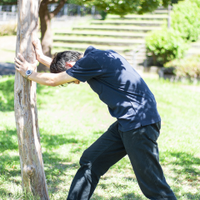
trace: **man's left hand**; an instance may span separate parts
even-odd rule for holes
[[[26,76],[26,72],[29,68],[30,69],[34,71],[36,68],[38,63],[36,60],[36,62],[32,64],[26,61],[22,55],[20,54],[18,54],[18,59],[16,56],[15,61],[15,66],[16,64],[15,69],[24,77]]]

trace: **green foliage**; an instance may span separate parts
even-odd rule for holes
[[[14,108],[14,77],[12,76],[8,76],[3,78],[0,78],[0,111],[13,110]]]
[[[78,0],[70,0],[77,4],[82,5],[94,6],[98,9],[97,10],[106,12],[110,14],[116,14],[122,17],[130,13],[137,13],[141,14],[154,11],[157,7],[161,5],[166,6],[171,3],[171,0],[106,0],[102,1],[96,0],[82,0],[84,1]]]
[[[153,55],[154,64],[158,64],[162,65],[168,61],[172,60],[176,58],[180,58],[184,56],[185,51],[188,47],[188,46],[185,42],[180,36],[178,32],[174,31],[175,30],[162,29],[162,30],[150,33],[146,38],[146,42],[147,52]]]
[[[194,0],[190,1],[186,0],[181,2],[174,6],[173,11],[171,15],[171,27],[168,31],[166,27],[160,31],[156,31],[152,33],[146,38],[146,42],[148,53],[152,53],[154,64],[159,64],[163,65],[165,63],[174,59],[178,59],[183,57],[185,52],[187,49],[187,43],[197,40],[200,34],[200,4],[199,0]]]
[[[187,77],[192,79],[195,78],[200,78],[200,55],[193,55],[195,56],[186,57],[182,59],[177,59],[169,62],[165,64],[165,67],[175,67],[175,73],[177,77]]]
[[[13,5],[17,4],[17,0],[1,0],[0,3],[0,5]]]
[[[196,3],[196,4],[200,9],[200,1],[198,0],[190,0],[191,2]]]
[[[16,35],[17,31],[17,24],[9,23],[7,24],[0,25],[0,36],[11,35]]]
[[[200,7],[198,7],[196,3],[198,2],[199,6],[200,4],[197,0],[195,4],[195,0],[192,2],[189,0],[187,0],[185,1],[178,3],[180,4],[174,5],[173,11],[171,17],[171,28],[179,32],[182,38],[186,40],[192,41],[196,41],[197,40],[200,33],[200,14],[199,16],[200,11]]]
[[[148,0],[144,1],[141,1],[140,7],[138,11],[139,14],[142,14],[146,12],[151,12],[155,10],[161,3],[161,1],[159,0]],[[165,2],[167,2],[166,0]],[[169,4],[169,1],[168,2]]]

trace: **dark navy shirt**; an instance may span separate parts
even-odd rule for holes
[[[110,114],[118,120],[119,124],[119,129],[122,131],[127,131],[141,127],[147,125],[158,122],[161,120],[157,110],[156,100],[155,100],[154,96],[144,81],[141,77],[129,63],[120,55],[112,50],[102,51],[91,46],[86,49],[83,58],[77,61],[74,66],[66,71],[69,75],[83,82],[87,81],[91,88],[98,94],[100,99],[106,104],[107,104]]]

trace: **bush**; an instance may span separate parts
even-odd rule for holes
[[[186,0],[182,1],[175,5],[171,17],[171,27],[168,31],[166,27],[160,31],[156,31],[147,36],[146,40],[147,52],[151,54],[153,58],[154,64],[158,65],[162,65],[171,60],[175,59],[179,59],[183,57],[188,45],[185,44],[197,40],[200,34],[200,0]]]
[[[200,1],[198,0],[190,0],[191,2],[196,3],[196,4],[200,9]]]
[[[8,24],[4,24],[0,26],[0,36],[11,35],[16,35],[17,31],[17,24],[15,23],[10,23]]]
[[[169,30],[166,28],[159,31],[155,31],[150,34],[146,37],[146,41],[147,53],[150,53],[153,58],[154,64],[158,65],[162,65],[167,62],[174,59],[183,57],[185,52],[188,48],[188,46],[186,42],[181,38],[179,32],[173,30]]]
[[[173,11],[171,15],[171,28],[179,32],[182,38],[186,40],[192,41],[196,41],[197,40],[200,33],[200,14],[199,16],[200,11],[200,7],[198,7],[196,2],[198,2],[200,6],[200,4],[197,0],[193,0],[193,2],[189,1],[191,0],[185,0],[187,1],[180,2],[176,5],[174,5]]]
[[[193,56],[187,57],[183,59],[177,59],[169,62],[164,65],[165,69],[166,68],[174,67],[175,69],[175,75],[178,77],[186,77],[192,79],[199,79],[200,77],[200,55],[195,55]]]

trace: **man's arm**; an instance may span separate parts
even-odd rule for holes
[[[33,72],[28,78],[28,79],[36,82],[43,85],[52,86],[56,86],[71,82],[74,82],[78,80],[70,76],[65,72],[57,73],[41,73]],[[21,73],[22,75],[21,71],[17,70]]]
[[[49,68],[50,68],[50,65],[52,61],[52,58],[48,57],[43,54],[44,55],[42,55],[39,57],[37,57],[37,60],[44,65]]]
[[[38,73],[33,71],[31,75],[27,78],[40,84],[51,86],[56,86],[71,82],[78,82],[78,80],[73,77],[69,76],[66,72],[56,73]],[[15,63],[16,67],[15,68],[21,75],[25,77],[26,75],[26,71],[29,69],[34,69],[36,64],[31,64],[27,62],[21,54],[18,54],[19,59],[17,58],[15,58]]]
[[[35,38],[32,43],[34,46],[37,60],[41,63],[48,67],[49,69],[50,67],[50,65],[52,61],[52,58],[48,57],[47,56],[43,54],[42,47],[39,39],[37,38]]]

